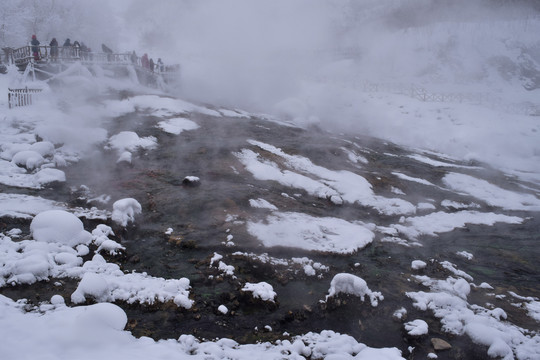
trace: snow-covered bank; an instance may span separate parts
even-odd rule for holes
[[[43,305],[38,308],[30,309],[22,302],[14,302],[0,294],[0,319],[3,330],[0,351],[5,359],[69,358],[86,359],[106,358],[125,359],[169,359],[174,358],[207,359],[211,357],[217,359],[233,358],[238,359],[253,359],[254,353],[258,359],[298,359],[310,356],[315,359],[332,357],[337,358],[353,358],[361,360],[383,359],[390,360],[403,359],[399,350],[394,348],[380,349],[370,348],[351,337],[330,331],[311,333],[275,343],[265,343],[241,345],[230,339],[225,338],[214,341],[201,341],[190,335],[183,335],[176,339],[155,341],[147,337],[137,339],[123,329],[127,322],[127,317],[122,309],[112,304],[105,303],[73,308],[65,306],[61,299],[55,299],[54,304]]]

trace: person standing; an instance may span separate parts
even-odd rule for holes
[[[58,43],[56,39],[57,38],[53,38],[50,43],[49,45],[50,47],[50,52],[51,60],[53,61],[57,61],[58,57]]]
[[[154,72],[154,67],[155,65],[153,60],[152,57],[149,61],[149,68],[151,72]]]
[[[36,61],[40,60],[39,49],[40,42],[37,39],[36,35],[32,35],[31,46],[32,44],[31,50],[35,61]]]
[[[149,64],[148,55],[145,53],[141,58],[141,66],[146,69],[149,69]]]
[[[72,46],[71,42],[69,38],[68,38],[64,41],[62,52],[63,50],[63,56],[68,58],[72,57]]]
[[[130,57],[131,58],[131,62],[135,65],[137,65],[138,59],[135,51],[133,51]]]

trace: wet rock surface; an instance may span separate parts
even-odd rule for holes
[[[487,359],[486,351],[463,336],[448,338],[434,314],[415,309],[405,292],[427,290],[425,286],[410,280],[412,275],[423,275],[443,279],[453,274],[438,263],[448,260],[473,277],[476,284],[486,282],[497,286],[496,293],[512,292],[540,297],[537,240],[539,220],[526,211],[503,211],[462,193],[451,191],[442,183],[442,178],[459,166],[459,172],[486,179],[501,187],[521,192],[539,193],[538,186],[526,183],[483,165],[456,162],[430,154],[422,154],[435,161],[446,162],[448,166],[434,166],[414,158],[418,151],[360,135],[329,133],[318,128],[302,129],[256,117],[246,118],[216,117],[194,113],[188,116],[201,127],[174,136],[155,127],[162,118],[140,111],[116,119],[108,125],[109,135],[128,130],[142,136],[155,136],[158,143],[157,149],[134,151],[131,164],[117,163],[118,153],[98,148],[95,154],[65,168],[67,182],[51,188],[27,192],[77,206],[109,206],[116,200],[128,197],[137,199],[142,206],[142,214],[137,216],[135,224],[122,228],[108,220],[116,235],[113,239],[127,248],[119,256],[106,258],[120,265],[124,272],[138,271],[169,279],[188,278],[191,283],[191,297],[195,302],[191,310],[180,308],[171,302],[148,305],[117,303],[126,311],[129,321],[127,327],[135,336],[148,336],[156,339],[177,338],[184,333],[207,339],[230,337],[242,343],[281,339],[287,336],[328,329],[347,334],[372,347],[399,347],[406,355],[410,346],[416,347],[411,358],[421,357],[435,349],[440,359]],[[443,200],[479,205],[474,210],[485,212],[494,211],[527,219],[521,224],[470,225],[434,236],[420,236],[417,240],[421,246],[405,246],[383,241],[384,235],[376,232],[374,241],[362,249],[346,255],[304,250],[293,247],[266,247],[246,229],[246,222],[265,222],[269,210],[251,207],[249,200],[263,198],[282,211],[298,212],[317,217],[331,217],[386,226],[399,223],[401,215],[384,215],[371,207],[352,203],[336,204],[329,199],[311,195],[304,190],[285,186],[275,181],[259,180],[249,173],[234,154],[246,148],[263,153],[247,141],[254,140],[273,145],[288,154],[309,158],[315,164],[333,171],[350,171],[366,178],[377,195],[403,199],[414,204],[428,201],[437,211],[456,212],[456,208],[441,206]],[[49,300],[52,295],[61,294],[67,301],[79,282],[69,279],[52,279],[48,282],[0,288],[1,293],[14,299],[25,298],[34,303]],[[325,303],[332,277],[341,271],[362,277],[371,288],[382,293],[385,299],[375,307],[353,295],[340,295]],[[470,302],[491,303],[502,308],[522,327],[535,329],[538,325],[522,309],[510,306],[508,302],[473,290],[470,295]],[[422,318],[429,324],[429,336],[411,339],[403,331],[403,321],[394,321],[393,314],[400,307],[406,307],[408,319]],[[271,284],[278,297],[275,303],[256,299],[241,290],[245,282],[263,282]],[[313,275],[306,274],[303,264],[258,258],[263,254],[272,259],[306,258],[327,267]],[[1,218],[1,231],[19,228],[29,237],[29,220]],[[221,254],[223,263],[234,268],[234,276],[225,274],[209,260],[215,252]],[[431,186],[397,177],[396,172],[436,184]],[[410,263],[416,259],[427,261],[427,268],[412,271]],[[103,194],[109,195],[112,201],[107,205],[89,200]],[[283,158],[265,152],[266,160],[282,164]],[[474,252],[474,259],[469,261],[458,255],[458,251]],[[102,221],[84,220],[86,229],[92,229]],[[351,161],[350,152],[360,155],[365,161]],[[221,304],[228,308],[227,315],[217,311]],[[2,192],[23,191],[2,186]]]

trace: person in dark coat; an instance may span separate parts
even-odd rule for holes
[[[64,41],[62,52],[63,50],[63,56],[66,57],[72,57],[72,46],[71,42],[69,38],[68,38]]]
[[[81,54],[80,53],[81,47],[79,42],[78,41],[74,41],[73,44],[73,48],[72,46],[73,52],[73,56],[76,58],[80,58]]]
[[[137,56],[135,51],[133,51],[130,57],[131,61],[134,65],[137,65],[137,59],[138,61]]]
[[[32,35],[31,45],[32,45],[31,49],[33,56],[36,61],[40,59],[39,51],[39,47],[40,43],[37,39],[36,35]]]
[[[150,71],[154,72],[154,67],[155,65],[153,59],[150,59],[149,62],[149,67]]]
[[[53,38],[50,43],[49,45],[50,47],[50,53],[51,59],[52,61],[56,61],[58,57],[58,43],[56,39],[57,38]]]

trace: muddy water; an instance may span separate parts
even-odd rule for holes
[[[125,270],[145,271],[154,276],[169,278],[187,277],[191,280],[194,309],[180,309],[171,304],[148,306],[120,304],[127,312],[129,320],[128,328],[137,336],[149,336],[156,339],[175,338],[186,332],[208,339],[230,337],[241,342],[282,339],[284,331],[292,335],[329,329],[348,334],[372,347],[395,346],[407,353],[408,346],[416,346],[416,355],[422,357],[430,351],[429,338],[411,339],[403,332],[403,324],[392,319],[393,312],[403,306],[409,311],[408,319],[423,318],[430,324],[430,335],[444,338],[453,345],[452,350],[438,354],[441,359],[486,358],[485,349],[473,345],[467,338],[450,336],[441,332],[439,321],[428,313],[416,311],[404,292],[427,290],[410,279],[412,260],[447,260],[474,277],[475,283],[488,282],[501,292],[514,291],[520,295],[540,297],[540,270],[536,262],[539,222],[534,214],[515,213],[523,217],[533,217],[520,225],[471,226],[435,237],[420,238],[423,247],[408,247],[380,242],[379,234],[372,245],[352,255],[332,255],[287,248],[265,248],[245,230],[245,221],[263,219],[267,212],[249,207],[249,199],[264,198],[282,210],[302,212],[315,216],[329,216],[384,225],[397,223],[400,216],[382,216],[372,209],[354,205],[336,206],[324,199],[317,199],[300,190],[288,188],[274,182],[258,181],[245,171],[233,153],[249,146],[246,139],[254,139],[271,144],[290,154],[308,157],[313,163],[335,170],[350,170],[365,176],[380,196],[397,197],[389,191],[395,186],[407,194],[404,198],[414,203],[431,199],[435,205],[446,199],[464,202],[478,201],[441,189],[398,180],[391,172],[396,171],[438,184],[448,169],[433,167],[406,157],[410,151],[368,137],[329,134],[318,129],[302,130],[259,119],[217,118],[194,114],[189,117],[201,127],[178,135],[167,134],[154,126],[161,119],[141,112],[117,119],[108,126],[110,135],[126,130],[137,132],[139,136],[156,136],[159,145],[156,149],[134,152],[132,165],[115,163],[119,154],[102,149],[66,169],[68,184],[62,189],[48,192],[49,198],[64,201],[81,202],[69,190],[84,184],[92,191],[87,197],[108,194],[115,200],[130,197],[137,199],[144,209],[134,225],[126,229],[114,228],[118,239],[127,249],[126,255],[117,260]],[[341,272],[353,273],[365,279],[371,290],[383,292],[385,299],[375,308],[353,297],[344,297],[323,304],[333,275]],[[308,277],[297,269],[269,265],[240,256],[231,255],[234,251],[265,253],[277,258],[307,257],[330,267],[330,272],[322,272],[322,279]],[[278,303],[271,304],[254,301],[240,291],[244,282],[269,282],[278,294]],[[236,279],[220,276],[216,269],[209,266],[209,260],[215,251],[224,256],[223,262],[235,266]],[[534,329],[537,325],[520,310],[501,302],[501,306],[518,325]],[[356,149],[351,142],[360,146],[369,163],[359,166],[352,164],[340,148]],[[443,280],[451,274],[440,267],[431,264],[421,273]],[[505,177],[495,170],[471,170],[471,174],[490,174],[495,182],[504,183]],[[18,294],[32,299],[28,286],[1,291],[15,298]],[[185,176],[196,176],[201,179],[199,187],[182,184]],[[470,297],[482,304],[495,301],[473,292]],[[455,253],[463,250],[474,253],[474,260],[465,260]],[[216,309],[222,304],[228,307],[230,314],[224,317]],[[227,235],[233,235],[234,247],[224,246]],[[40,283],[40,294],[47,294],[47,286]],[[235,215],[238,223],[227,221],[227,215]],[[298,194],[293,201],[281,193]],[[172,236],[163,234],[168,227],[174,229]],[[480,202],[482,211],[494,210]]]

